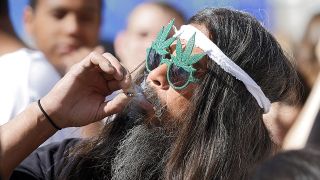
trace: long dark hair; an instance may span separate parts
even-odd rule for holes
[[[210,61],[208,65],[208,72],[203,79],[201,84],[192,98],[192,105],[182,120],[183,124],[166,158],[166,164],[160,177],[166,179],[243,179],[247,178],[247,171],[266,158],[272,153],[273,144],[262,119],[263,111],[242,83],[224,71],[216,64]],[[227,9],[216,9],[208,8],[201,11],[191,18],[190,24],[204,25],[209,31],[211,40],[231,59],[249,74],[257,83],[272,102],[283,100],[294,86],[296,77],[294,69],[276,41],[260,24],[257,20],[245,13]],[[126,132],[128,127],[124,121],[115,122],[113,127],[107,126],[101,137],[93,143],[89,143],[79,148],[80,153],[70,159],[61,174],[69,179],[111,179],[111,162],[119,141]],[[100,166],[101,161],[105,162],[105,166]]]
[[[210,71],[203,81],[193,101],[194,105],[190,110],[190,118],[186,118],[182,133],[178,138],[170,156],[166,171],[166,179],[241,179],[245,179],[248,170],[271,154],[273,145],[262,119],[263,109],[259,107],[256,101],[242,83],[224,71],[212,61],[209,65]],[[203,25],[209,30],[212,41],[232,60],[250,75],[257,83],[272,102],[283,100],[289,94],[290,90],[295,88],[296,75],[293,67],[285,55],[280,46],[271,34],[265,30],[258,21],[246,13],[225,9],[206,8],[198,13],[189,20],[191,24]]]

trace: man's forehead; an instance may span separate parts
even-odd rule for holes
[[[144,3],[146,4],[142,4],[135,8],[129,16],[127,24],[127,29],[130,30],[143,30],[148,32],[155,36],[156,36],[163,26],[166,26],[169,21],[173,19],[175,19],[175,26],[176,24],[178,28],[179,27],[183,24],[183,19],[175,13],[170,10],[167,12],[161,5],[153,3]],[[171,37],[174,33],[173,30],[170,34]]]
[[[37,6],[46,7],[49,9],[58,9],[77,10],[85,10],[83,11],[91,10],[91,11],[95,10],[99,10],[101,5],[102,0],[89,0],[91,1],[83,0],[38,0],[37,5]]]

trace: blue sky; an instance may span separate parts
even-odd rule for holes
[[[252,14],[269,28],[271,27],[270,20],[269,10],[267,5],[266,0],[161,0],[171,4],[181,10],[186,16],[188,18],[199,10],[205,7],[228,7],[232,8],[246,11]],[[148,0],[104,0],[103,16],[104,14],[101,32],[100,36],[102,40],[109,41],[113,41],[114,38],[117,32],[125,27],[126,18],[131,10],[138,4]],[[11,17],[13,21],[15,29],[20,36],[24,36],[24,30],[22,24],[23,9],[28,2],[28,0],[10,0]]]

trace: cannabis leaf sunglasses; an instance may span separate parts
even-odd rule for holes
[[[195,54],[191,54],[194,47],[195,41],[195,34],[191,37],[186,46],[183,50],[181,40],[176,37],[172,37],[168,39],[168,36],[174,24],[174,20],[171,20],[169,24],[161,29],[157,36],[156,40],[152,43],[151,47],[147,49],[146,66],[147,73],[153,70],[162,64],[167,64],[167,79],[171,87],[177,90],[181,90],[188,86],[189,83],[196,83],[200,81],[194,76],[196,69],[192,65],[196,63],[201,59],[202,59],[205,53]],[[176,51],[176,55],[173,55],[168,52],[170,46],[177,38]]]

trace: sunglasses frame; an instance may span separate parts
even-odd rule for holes
[[[168,26],[163,27],[157,35],[156,40],[152,42],[151,47],[147,48],[146,63],[146,68],[147,72],[151,72],[151,70],[148,66],[150,59],[149,59],[151,50],[155,50],[155,54],[162,56],[159,58],[161,58],[158,66],[162,64],[166,64],[168,66],[167,71],[166,77],[168,82],[169,82],[170,86],[177,90],[181,90],[188,86],[189,83],[196,83],[200,80],[193,76],[196,71],[195,67],[194,69],[192,65],[196,63],[204,57],[206,53],[195,54],[191,54],[195,44],[195,34],[190,38],[187,44],[185,49],[182,48],[182,44],[178,36],[174,36],[168,39],[168,35],[169,35],[171,30],[174,25],[174,19],[169,22]],[[184,85],[180,86],[176,86],[172,81],[171,83],[169,72],[174,64],[177,68],[181,68],[189,74],[188,79]],[[176,56],[169,53],[169,48],[175,40],[177,40],[176,51]],[[170,54],[171,58],[167,60],[166,56]]]
[[[196,70],[192,67],[190,67],[180,66],[171,61],[167,59],[163,59],[161,64],[166,64],[168,66],[166,75],[167,77],[167,81],[168,81],[170,86],[177,90],[181,90],[185,88],[190,84],[188,83],[198,83],[200,81],[199,79],[194,77],[193,75]],[[188,73],[188,78],[186,82],[181,86],[176,86],[172,81],[171,83],[169,72],[171,68],[174,65],[181,68]]]

